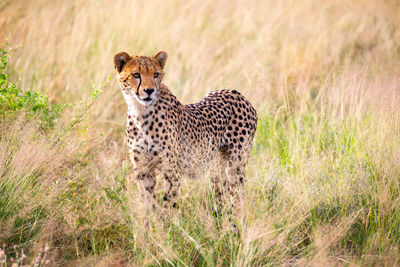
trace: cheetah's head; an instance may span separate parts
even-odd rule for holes
[[[118,73],[117,78],[125,98],[128,101],[136,101],[143,105],[149,105],[157,99],[160,93],[162,79],[164,74],[163,71],[167,58],[167,53],[162,51],[153,57],[137,56],[131,56],[125,52],[119,52],[114,57],[115,68]]]

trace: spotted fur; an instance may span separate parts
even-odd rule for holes
[[[165,187],[164,206],[176,206],[176,198],[178,194],[181,178],[185,176],[195,176],[199,170],[211,169],[214,188],[220,198],[226,192],[234,203],[240,197],[244,182],[244,172],[252,144],[257,122],[257,113],[251,104],[238,92],[234,90],[227,90],[211,91],[198,103],[187,105],[182,105],[162,82],[164,68],[168,53],[160,52],[155,57],[131,56],[124,52],[120,52],[114,56],[115,67],[118,73],[117,78],[128,107],[127,124],[126,128],[130,157],[134,167],[134,175],[145,201],[154,205],[154,188],[156,184],[156,175],[161,174],[163,178]]]

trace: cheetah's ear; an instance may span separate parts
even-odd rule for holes
[[[162,69],[164,68],[166,61],[168,57],[168,54],[166,52],[162,51],[161,51],[157,53],[154,57],[157,61]]]
[[[115,54],[114,58],[114,62],[115,68],[118,72],[121,72],[123,67],[131,58],[126,52],[120,52],[116,54]]]

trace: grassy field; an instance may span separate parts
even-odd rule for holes
[[[400,3],[388,0],[344,1],[334,0],[262,1],[252,0],[156,1],[54,0],[2,0],[0,4],[0,37],[3,44],[0,103],[0,266],[24,265],[73,266],[338,266],[400,266],[400,67]],[[115,52],[126,51],[132,54],[155,55],[160,49],[169,52],[164,82],[183,103],[197,102],[210,90],[226,88],[239,90],[258,109],[259,119],[254,146],[247,170],[244,213],[236,232],[227,215],[215,216],[212,189],[207,177],[192,181],[184,181],[181,189],[179,210],[165,223],[156,216],[144,214],[132,177],[125,137],[126,105],[116,82],[112,59]],[[146,217],[151,219],[150,230],[145,227]],[[156,194],[161,199],[163,189],[159,186]]]

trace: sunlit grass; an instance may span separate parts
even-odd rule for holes
[[[52,129],[44,132],[37,121],[20,114],[11,122],[1,118],[0,135],[0,246],[7,256],[7,262],[26,254],[25,263],[34,263],[34,259],[48,243],[46,258],[53,264],[89,266],[130,265],[194,266],[359,265],[400,265],[400,196],[400,149],[399,82],[400,6],[391,1],[237,1],[204,1],[200,2],[162,1],[21,1],[0,3],[0,38],[7,37],[10,43],[21,46],[14,52],[7,70],[10,80],[18,83],[21,88],[47,92],[51,102],[68,105]],[[153,56],[159,49],[169,53],[164,81],[183,103],[198,101],[209,90],[229,88],[242,92],[258,109],[259,120],[251,158],[248,165],[242,218],[232,221],[228,212],[216,205],[208,177],[183,182],[177,212],[164,221],[154,214],[146,214],[132,180],[128,153],[124,138],[125,104],[115,80],[107,85],[108,75],[113,73],[112,56],[119,51]],[[162,199],[162,181],[157,186],[157,199]]]

